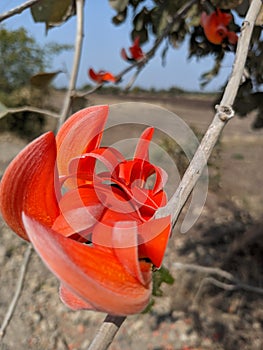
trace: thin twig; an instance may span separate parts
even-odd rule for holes
[[[250,292],[258,293],[259,294],[263,294],[263,289],[259,287],[252,286],[248,284],[241,282],[230,273],[226,271],[219,268],[202,266],[194,264],[174,263],[173,266],[178,269],[188,270],[212,275],[216,275],[227,280],[231,282],[231,284],[226,283],[219,281],[216,279],[211,277],[207,278],[206,277],[207,282],[210,282],[221,288],[228,290],[232,290],[241,289]]]
[[[136,80],[141,70],[139,69],[137,69],[132,77],[125,87],[124,91],[128,91],[132,86]]]
[[[104,83],[99,83],[101,84],[98,84],[90,89],[91,90],[80,92],[74,91],[73,90],[72,95],[73,99],[75,97],[85,97],[91,94],[92,94],[98,90],[102,87],[103,87]]]
[[[177,269],[183,270],[187,270],[199,272],[204,273],[215,275],[217,275],[228,280],[233,281],[235,280],[234,276],[230,273],[226,271],[219,268],[203,266],[198,265],[194,264],[180,263],[177,262],[172,265]]]
[[[23,287],[25,277],[29,261],[31,256],[32,250],[32,246],[33,245],[29,244],[26,251],[25,250],[24,258],[20,271],[16,288],[15,293],[11,302],[8,309],[0,329],[0,340],[3,338],[7,327],[12,317]]]
[[[32,112],[49,116],[54,118],[58,118],[60,117],[59,114],[56,113],[45,109],[29,106],[24,106],[20,107],[12,108],[7,108],[0,112],[0,119],[4,117],[9,114],[13,114],[21,112]]]
[[[228,291],[232,291],[235,289],[235,285],[225,283],[218,280],[212,277],[205,277],[201,282],[197,291],[194,297],[192,304],[192,308],[194,308],[194,310],[199,303],[203,289],[206,284],[210,283],[220,288]]]
[[[259,287],[249,285],[240,281],[236,278],[230,273],[226,271],[219,268],[210,267],[193,264],[181,263],[174,263],[173,266],[178,269],[183,270],[187,270],[211,275],[215,275],[229,281],[230,283],[222,282],[215,278],[210,276],[203,279],[200,284],[197,292],[194,298],[193,305],[195,306],[199,302],[201,294],[203,288],[206,284],[210,283],[220,288],[228,291],[243,290],[247,292],[263,295],[263,289]]]
[[[239,282],[240,283],[233,283],[231,284],[220,281],[217,279],[213,277],[207,277],[202,280],[202,281],[194,298],[193,305],[195,305],[199,302],[203,288],[206,284],[210,283],[218,287],[219,288],[229,291],[243,290],[247,292],[263,295],[263,289],[259,287],[251,286],[251,285]]]
[[[1,22],[17,14],[19,14],[23,12],[26,9],[30,7],[40,1],[41,0],[29,0],[21,5],[4,13],[0,15],[0,22]]]
[[[76,87],[76,82],[79,69],[80,60],[83,43],[83,38],[84,34],[83,33],[84,11],[84,0],[75,0],[76,6],[77,26],[76,31],[75,48],[74,52],[75,52],[72,70],[71,72],[71,76],[69,84],[67,93],[65,99],[60,119],[59,118],[58,128],[64,123],[68,116],[71,104],[72,99],[72,95]]]
[[[156,214],[156,217],[163,217],[168,215],[172,215],[173,224],[175,224],[183,207],[199,178],[200,178],[214,147],[219,138],[222,131],[225,126],[227,121],[231,119],[234,115],[234,111],[232,109],[232,105],[235,99],[244,70],[249,45],[255,21],[262,5],[261,0],[253,0],[251,4],[245,19],[240,38],[239,37],[235,60],[230,78],[227,85],[222,99],[219,106],[216,106],[216,112],[214,118],[202,140],[179,185],[175,193],[165,207],[159,209]]]

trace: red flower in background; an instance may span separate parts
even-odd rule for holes
[[[100,84],[104,82],[109,82],[116,83],[117,81],[116,77],[111,73],[103,70],[100,70],[100,71],[96,73],[91,67],[88,72],[89,75],[91,79],[95,81],[96,83]]]
[[[121,55],[124,60],[131,61],[138,61],[144,58],[145,56],[140,46],[140,38],[138,37],[136,37],[131,47],[129,47],[129,52],[130,50],[131,57],[128,57],[128,56],[125,49],[123,48],[121,51]]]
[[[231,44],[235,45],[237,43],[238,37],[236,33],[232,31],[229,31],[228,26],[231,21],[233,17],[230,13],[221,12],[220,8],[208,15],[205,11],[201,15],[201,26],[203,27],[206,38],[212,43],[218,45],[222,44],[226,40]]]
[[[92,309],[119,315],[126,315],[140,312],[147,306],[151,293],[151,277],[153,265],[157,267],[161,265],[171,228],[170,217],[155,219],[154,215],[157,209],[166,204],[166,196],[163,187],[167,177],[165,171],[149,162],[149,146],[153,133],[153,128],[146,129],[141,136],[137,145],[133,159],[127,161],[120,152],[110,147],[99,147],[108,113],[108,106],[95,106],[80,111],[67,120],[60,130],[56,138],[52,132],[48,132],[31,143],[12,161],[2,178],[0,189],[0,206],[3,217],[7,223],[20,237],[31,242],[38,253],[49,268],[61,281],[60,294],[62,301],[74,309]],[[98,172],[96,166],[99,160],[106,170]],[[152,174],[156,177],[154,184],[149,186],[149,178]]]

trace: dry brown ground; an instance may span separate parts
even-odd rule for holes
[[[157,298],[151,313],[129,317],[123,325],[110,349],[163,350],[262,350],[263,303],[261,295],[239,289],[231,291],[208,284],[199,289],[207,275],[203,273],[178,270],[174,262],[190,263],[213,267],[219,267],[230,272],[242,282],[259,287],[263,287],[262,253],[263,223],[262,211],[263,201],[263,131],[252,131],[250,127],[253,116],[246,119],[233,119],[226,127],[211,160],[210,168],[210,188],[204,209],[196,224],[184,235],[176,228],[167,250],[164,263],[170,270],[175,280],[173,286],[164,286],[164,294],[162,298]],[[58,283],[34,252],[31,258],[22,293],[15,311],[0,347],[1,350],[68,350],[86,349],[95,332],[105,315],[92,312],[71,312],[60,301],[57,294]],[[0,257],[1,274],[0,281],[0,324],[3,319],[14,292],[26,245],[9,230],[1,220],[0,225],[1,234]],[[213,117],[211,100],[196,98],[154,98],[146,101],[157,104],[177,114],[198,132],[203,133]],[[0,175],[12,158],[27,144],[24,139],[6,132],[0,134]],[[92,95],[89,103],[94,104],[116,103],[126,101],[127,97]],[[127,99],[135,101],[146,99],[137,97]],[[221,282],[229,282],[221,278]]]

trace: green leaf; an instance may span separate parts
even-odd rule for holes
[[[170,273],[168,269],[163,266],[161,268],[153,272],[153,280],[152,297],[149,302],[149,303],[146,307],[142,312],[143,314],[147,313],[151,311],[155,303],[155,298],[153,297],[161,297],[163,294],[163,290],[162,292],[161,287],[162,283],[165,283],[171,285],[174,283],[174,279],[172,275]]]
[[[119,25],[124,22],[127,16],[127,9],[123,10],[125,11],[119,12],[116,16],[115,15],[112,19],[113,24],[115,25]]]
[[[8,108],[2,103],[0,101],[0,119],[4,117],[7,113],[8,112]]]
[[[165,66],[166,64],[166,58],[169,47],[169,43],[167,41],[164,48],[162,51],[161,57],[162,61],[162,66]]]
[[[35,87],[43,89],[47,87],[51,82],[61,71],[58,71],[54,72],[41,72],[34,75],[30,78],[30,81],[31,85],[35,86]]]
[[[133,30],[133,32],[132,30],[131,36],[133,40],[137,37],[141,38],[140,39],[140,44],[142,44],[148,41],[148,32],[146,28],[144,28],[140,31]]]
[[[168,269],[163,266],[158,270],[156,270],[153,274],[153,286],[152,295],[155,296],[162,296],[163,294],[163,290],[162,292],[161,288],[162,283],[170,284],[171,286],[174,282],[174,279],[172,275],[170,273]]]
[[[72,0],[42,0],[31,7],[31,13],[33,18],[35,22],[43,22],[46,26],[46,30],[55,26],[61,25],[63,23],[69,18],[75,14],[74,1]]]
[[[118,12],[123,12],[126,8],[128,6],[129,0],[109,0],[109,3],[112,8]]]
[[[236,10],[239,16],[244,17],[245,17],[246,14],[250,5],[250,4],[249,0],[244,0],[244,2],[243,0],[239,6],[237,6]]]

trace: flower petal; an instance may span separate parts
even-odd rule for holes
[[[59,206],[61,213],[56,219],[52,227],[52,229],[68,237],[76,233],[78,233],[83,236],[85,236],[90,233],[92,228],[98,221],[104,210],[104,207],[101,202],[105,197],[102,192],[99,199],[93,187],[89,186],[84,186],[77,189],[72,190],[66,193],[61,199],[59,203]],[[85,230],[85,233],[81,232]]]
[[[73,310],[79,310],[83,309],[90,310],[96,310],[93,306],[85,301],[84,301],[75,294],[67,287],[63,284],[60,285],[59,294],[60,298],[63,303],[67,306]]]
[[[134,60],[139,60],[143,58],[145,56],[140,46],[140,38],[139,36],[135,38],[133,44],[129,49]]]
[[[154,130],[154,128],[153,127],[149,127],[142,133],[137,145],[134,156],[134,159],[139,159],[149,161],[149,150],[150,142],[153,136]]]
[[[95,72],[91,67],[88,72],[89,75],[91,79],[95,81],[96,82],[101,83],[101,80],[99,74],[95,73]]]
[[[79,156],[85,153],[90,152],[96,148],[98,148],[101,140],[102,134],[108,114],[109,106],[93,106],[84,109],[76,113],[65,122],[59,131],[56,138],[58,151],[57,160],[59,175],[69,175],[68,165],[71,159]]]
[[[104,82],[111,82],[116,83],[117,79],[116,78],[112,73],[101,70],[97,73],[91,68],[90,68],[88,72],[91,79],[100,84]]]
[[[142,224],[138,226],[138,231],[140,235],[139,246],[139,257],[144,257],[149,258],[154,265],[158,268],[161,266],[164,255],[168,241],[170,236],[171,228],[171,221],[170,216],[166,217],[157,219],[153,219]]]
[[[133,211],[127,212],[114,211],[108,208],[101,219],[94,228],[92,234],[92,243],[97,247],[101,249],[107,248],[106,250],[113,247],[113,228],[115,227],[116,223],[120,224],[122,222],[127,222],[127,221],[136,223],[141,225],[142,221],[139,218],[136,212]]]
[[[51,227],[59,212],[57,201],[56,197],[61,194],[55,192],[59,187],[57,183],[58,179],[55,165],[56,157],[56,149],[55,138],[52,132],[49,132],[36,139],[23,150],[18,155],[10,164],[3,176],[0,189],[0,205],[2,214],[4,219],[11,228],[15,232],[24,239],[29,240],[25,231],[21,216],[23,211],[40,222]]]
[[[145,285],[149,284],[149,279],[150,277],[149,272],[147,275],[143,275],[140,266],[139,258],[138,253],[138,227],[135,221],[125,221],[121,222],[118,222],[114,225],[112,233],[112,243],[115,253],[117,257],[120,262],[128,272],[133,276],[138,279],[141,284]]]
[[[111,175],[119,163],[120,162],[125,160],[122,154],[113,148],[111,147],[101,147],[91,152],[82,154],[81,156],[73,158],[70,162],[68,167],[69,173],[78,178],[78,185],[84,184],[88,182],[91,183],[95,180],[96,175],[95,170],[96,161],[100,161],[110,172]]]
[[[97,310],[117,315],[125,315],[134,314],[142,311],[147,305],[149,301],[151,293],[151,284],[144,286],[123,267],[113,252],[107,252],[82,244],[71,239],[68,239],[47,227],[43,226],[31,218],[23,215],[23,222],[29,237],[35,249],[49,268],[66,286],[70,286],[70,290],[86,303],[93,305]],[[144,274],[151,269],[150,264],[142,264],[142,270]]]
[[[130,59],[127,55],[126,51],[123,47],[121,50],[121,57],[125,60],[129,61]]]

